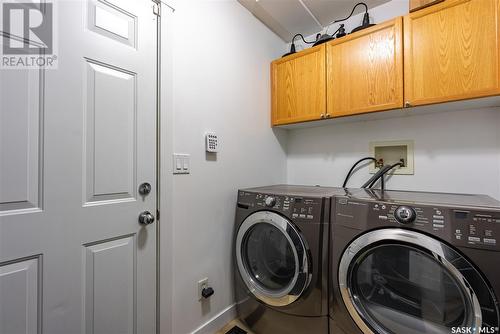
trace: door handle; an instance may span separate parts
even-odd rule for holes
[[[141,225],[147,225],[152,224],[155,220],[155,218],[153,214],[152,214],[148,211],[143,211],[139,216],[138,220]]]

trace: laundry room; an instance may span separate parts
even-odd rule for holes
[[[0,334],[118,334],[127,333],[144,334],[403,334],[500,333],[500,272],[498,268],[500,224],[500,0],[0,0],[0,234]]]

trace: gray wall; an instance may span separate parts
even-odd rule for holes
[[[234,302],[232,284],[232,241],[236,195],[238,188],[286,182],[286,154],[283,146],[285,131],[273,132],[270,126],[270,62],[282,53],[285,44],[235,1],[182,1],[175,2],[176,12],[164,17],[164,23],[171,26],[172,31],[166,31],[167,52],[163,75],[166,81],[163,91],[165,104],[164,108],[163,189],[162,205],[166,211],[162,218],[162,286],[163,314],[168,317],[167,307],[172,309],[171,332],[175,334],[191,333],[224,310],[220,322],[234,315],[230,307]],[[191,174],[175,176],[171,174],[171,152],[191,154]],[[205,154],[204,135],[206,131],[214,131],[220,136],[221,144],[216,160]],[[198,302],[197,281],[207,276],[216,291],[208,303]],[[164,321],[162,330],[169,333],[168,322]],[[210,326],[198,332],[209,331]]]

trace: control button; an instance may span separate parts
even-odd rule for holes
[[[394,213],[394,215],[397,221],[402,224],[408,224],[414,222],[416,218],[416,213],[414,209],[408,206],[399,206]]]
[[[306,218],[309,219],[313,219],[313,215],[307,215]]]
[[[469,225],[469,234],[474,235],[476,234],[476,227],[473,225]]]
[[[433,218],[436,219],[444,220],[444,216],[438,215],[434,215]]]
[[[381,209],[385,210],[387,208],[385,207],[387,206],[383,205],[382,204]]]
[[[493,231],[491,230],[485,230],[484,233],[485,236],[490,237],[493,235]]]
[[[275,206],[276,202],[276,199],[274,197],[270,196],[268,198],[267,196],[265,200],[265,204],[267,207],[271,207]]]
[[[484,243],[489,244],[495,245],[496,243],[496,239],[485,238],[483,239]]]
[[[378,218],[382,220],[388,220],[388,217],[383,215],[379,215]]]
[[[461,235],[456,235],[456,239],[459,240],[461,240]]]
[[[436,228],[444,228],[444,225],[440,224],[433,224],[433,227]]]
[[[436,210],[436,214],[439,215],[443,214],[442,213],[440,210]]]
[[[441,220],[435,219],[434,218],[433,223],[444,224],[444,220]]]
[[[305,214],[301,214],[300,213],[299,218],[306,218],[306,215]]]
[[[292,218],[297,218],[298,216],[298,214],[297,213],[293,213],[292,216]]]
[[[374,207],[377,208],[380,206],[377,204],[375,204]]]
[[[471,242],[479,242],[482,240],[478,237],[468,237],[468,240]]]
[[[461,234],[462,233],[460,229],[456,229],[455,232],[457,234]]]

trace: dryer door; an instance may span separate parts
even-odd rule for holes
[[[236,241],[236,256],[239,272],[241,277],[252,294],[258,299],[271,306],[286,306],[297,300],[310,283],[311,277],[309,258],[306,243],[294,225],[287,219],[275,213],[267,211],[261,211],[252,214],[244,220],[238,231]]]
[[[359,237],[348,246],[344,252],[339,265],[338,277],[342,298],[351,316],[364,333],[393,334],[416,334],[431,333],[435,334],[466,333],[497,333],[499,321],[496,300],[492,291],[479,272],[457,251],[433,238],[417,232],[400,229],[383,229],[369,232]]]

